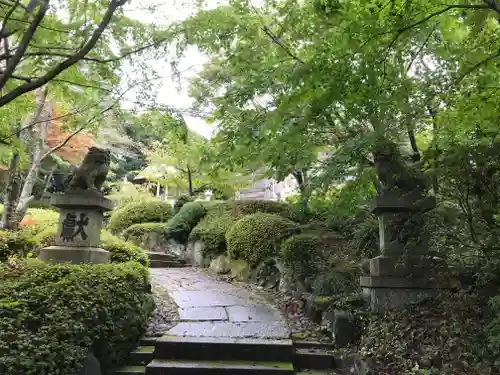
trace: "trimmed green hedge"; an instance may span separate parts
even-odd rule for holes
[[[215,255],[222,254],[227,250],[226,241],[226,233],[235,222],[246,215],[252,214],[260,212],[265,213],[276,214],[289,219],[293,219],[294,215],[289,205],[277,202],[269,201],[229,201],[225,202],[208,202],[204,204],[207,210],[206,214],[194,228],[189,236],[190,241],[202,240],[205,246],[204,251],[208,254],[213,254]]]
[[[206,208],[200,202],[190,202],[184,204],[177,214],[167,222],[165,229],[165,236],[167,240],[171,238],[182,244],[187,243],[188,237],[192,230],[205,215],[207,212]]]
[[[117,262],[136,261],[144,265],[148,265],[148,258],[143,249],[133,244],[123,240],[115,236],[106,230],[101,230],[101,246],[103,248],[111,253],[111,262],[115,263]],[[57,226],[52,226],[39,233],[35,238],[36,242],[38,243],[40,248],[43,247],[55,245],[55,238],[57,234]]]
[[[91,265],[48,264],[33,259],[11,261],[0,265],[0,375],[75,375],[91,350],[100,361],[103,371],[107,371],[122,363],[145,332],[149,316],[154,305],[149,289],[148,270],[133,261],[123,264]]]
[[[256,214],[245,216],[234,224],[229,230],[226,235],[227,246],[229,256],[234,259],[242,259],[248,262],[250,266],[255,266],[271,257],[278,255],[280,246],[282,241],[300,230],[297,224],[287,219],[277,215],[264,213],[256,213]]]
[[[167,222],[172,215],[172,208],[170,203],[159,201],[149,201],[143,202],[136,202],[130,203],[119,209],[112,212],[109,223],[108,228],[112,233],[121,233],[129,227],[134,224],[157,222]]]
[[[321,238],[317,235],[305,233],[300,233],[302,234],[295,235],[285,240],[281,246],[280,252],[282,260],[293,273],[296,278],[303,279],[317,272],[319,268],[321,253],[325,245]]]
[[[164,223],[152,222],[154,223],[148,223],[134,224],[129,227],[124,231],[122,235],[124,239],[128,240],[133,239],[141,239],[145,234],[153,232],[160,233],[164,233],[166,224]]]

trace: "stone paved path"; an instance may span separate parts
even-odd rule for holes
[[[290,335],[290,330],[279,310],[267,304],[259,297],[247,290],[238,288],[230,284],[218,281],[198,270],[193,268],[158,268],[150,270],[152,279],[166,287],[169,294],[178,306],[179,312],[179,322],[165,334],[175,336],[214,337],[245,338],[250,337],[276,339],[287,339]]]

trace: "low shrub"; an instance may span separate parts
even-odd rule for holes
[[[103,230],[101,233],[101,242],[103,248],[111,253],[111,262],[119,262],[136,261],[145,266],[149,265],[149,260],[147,255],[144,250],[140,247],[128,242],[121,239],[111,234],[110,232]]]
[[[194,198],[190,196],[186,195],[182,195],[175,201],[174,206],[174,212],[179,212],[182,207],[187,203],[195,201],[194,200]]]
[[[377,314],[371,314],[362,334],[362,354],[374,358],[377,364],[374,373],[381,374],[390,374],[413,375],[417,366],[429,374],[452,375],[487,375],[500,373],[499,348],[489,347],[487,331],[488,323],[492,318],[486,298],[470,291],[461,291],[457,293],[442,293],[436,297],[417,300],[407,306]]]
[[[325,271],[317,276],[312,282],[312,290],[315,295],[328,297],[332,296],[345,295],[350,294],[355,292],[359,285],[359,271],[357,267],[341,263],[330,269]]]
[[[277,215],[264,213],[257,213],[255,214],[246,216],[236,222],[229,230],[226,235],[227,246],[229,256],[234,259],[242,259],[248,262],[252,267],[270,258],[279,254],[279,248],[283,240],[295,233],[299,232],[299,226],[295,223],[287,219]]]
[[[166,224],[164,223],[159,223],[148,223],[134,224],[129,227],[124,231],[122,235],[124,239],[128,240],[135,239],[141,239],[145,234],[153,232],[160,233],[164,233]]]
[[[172,238],[178,242],[184,244],[186,243],[192,230],[205,215],[207,211],[203,204],[196,202],[189,202],[182,206],[178,213],[168,221],[165,227],[165,233],[166,239]]]
[[[102,248],[110,252],[111,258],[111,262],[115,263],[119,262],[136,261],[143,265],[148,265],[148,258],[143,249],[133,244],[123,240],[115,236],[109,232],[103,229],[101,232],[101,244]],[[48,228],[47,228],[36,236],[35,240],[38,244],[38,248],[55,245],[57,233],[57,226],[53,226]]]
[[[133,261],[123,264],[91,265],[48,264],[33,259],[11,261],[0,265],[0,373],[6,375],[73,375],[78,372],[89,352],[93,352],[100,362],[104,373],[123,363],[146,329],[149,315],[154,305],[149,290],[148,270]]]
[[[295,278],[304,279],[314,274],[318,271],[321,261],[321,257],[322,251],[325,245],[321,238],[315,234],[302,233],[291,237],[284,241],[280,249],[280,255],[285,264],[292,272]]]
[[[141,223],[162,222],[167,222],[172,215],[172,208],[170,203],[155,200],[151,201],[133,202],[126,205],[112,213],[109,221],[108,228],[112,233],[120,233],[132,225]]]
[[[192,230],[188,239],[190,241],[202,241],[204,244],[204,252],[207,254],[211,254],[215,255],[222,254],[226,251],[226,242],[225,237],[226,233],[234,222],[240,217],[229,209],[229,205],[225,202],[206,206],[207,213]]]
[[[0,233],[0,262],[7,260],[10,256],[19,256],[23,257],[33,250],[37,243],[36,239],[29,233],[19,230],[15,231],[11,230],[2,230]]]
[[[217,255],[225,253],[227,249],[226,240],[226,233],[236,221],[245,216],[260,212],[264,213],[277,214],[286,218],[293,218],[293,213],[289,206],[282,203],[270,201],[228,201],[224,202],[208,202],[203,204],[207,211],[206,214],[192,230],[189,236],[189,241],[204,241],[204,252]]]

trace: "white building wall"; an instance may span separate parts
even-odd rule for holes
[[[256,181],[251,188],[243,189],[236,192],[236,200],[270,200],[275,201],[284,200],[289,196],[298,193],[298,185],[295,179],[292,175],[288,175],[283,181],[279,182],[274,179],[265,179]]]

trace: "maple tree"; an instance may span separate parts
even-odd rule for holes
[[[162,52],[157,48],[164,39],[164,30],[150,23],[143,23],[126,16],[124,10],[125,1],[119,0],[77,2],[66,0],[34,0],[27,3],[7,0],[0,3],[0,13],[2,20],[0,32],[0,116],[3,120],[0,126],[0,141],[11,149],[12,157],[10,161],[3,218],[3,227],[14,227],[24,214],[27,204],[32,197],[32,187],[40,169],[40,162],[51,152],[51,148],[57,148],[57,153],[73,160],[90,141],[78,133],[85,132],[96,132],[108,113],[119,110],[119,103],[123,96],[134,87],[146,93],[155,77],[142,74],[137,80],[122,71],[125,62],[129,70],[142,66],[142,62],[146,57],[153,58]],[[64,145],[58,145],[57,124],[52,128],[46,125],[56,118],[50,109],[55,102],[60,104],[58,117],[64,122]],[[47,151],[44,144],[39,138],[46,139],[50,147]]]

